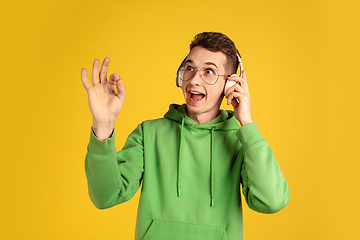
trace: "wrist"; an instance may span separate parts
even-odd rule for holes
[[[110,137],[113,131],[115,122],[111,121],[98,121],[94,119],[93,118],[93,123],[92,128],[94,133],[99,140],[103,141]]]
[[[241,125],[242,126],[243,126],[249,123],[253,123],[254,122],[252,118],[245,120],[239,120],[239,121]]]

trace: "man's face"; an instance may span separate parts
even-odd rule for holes
[[[201,116],[202,119],[207,119],[207,115],[211,119],[217,116],[223,97],[223,92],[226,79],[224,76],[219,76],[218,81],[213,85],[209,85],[202,80],[198,71],[197,71],[194,77],[187,81],[182,81],[182,89],[187,107],[189,117],[190,116]],[[226,64],[226,56],[221,52],[212,52],[199,46],[195,46],[190,52],[186,60],[186,66],[192,66],[198,70],[202,67],[211,67],[216,69],[220,75],[229,73],[225,68]]]

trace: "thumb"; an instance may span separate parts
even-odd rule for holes
[[[231,103],[234,109],[237,107],[238,107],[239,104],[237,100],[235,99],[237,98],[233,98],[231,101]]]
[[[123,83],[121,79],[119,79],[116,81],[117,95],[120,100],[125,100],[125,85],[124,87]]]

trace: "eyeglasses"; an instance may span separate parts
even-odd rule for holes
[[[181,88],[181,81],[185,81],[183,80],[184,78],[185,66],[187,57],[190,52],[189,51],[183,59],[176,73],[176,79],[175,77],[176,82],[176,86]],[[239,54],[237,53],[238,62],[240,67],[240,77],[242,77],[242,73],[244,69],[242,63],[241,59]],[[217,78],[212,85],[214,85],[217,81],[219,76],[232,76],[230,75],[222,75],[216,74],[217,76]],[[196,73],[196,70],[192,77],[189,77],[191,78],[184,80],[186,81],[191,79]],[[205,83],[210,84],[206,82],[202,76],[201,77],[202,79]],[[216,73],[218,72],[215,69]],[[201,76],[201,72],[200,70],[200,74]]]
[[[185,81],[187,81],[191,79],[195,76],[197,71],[199,71],[200,76],[202,80],[206,83],[210,85],[215,85],[219,78],[219,76],[224,76],[228,77],[232,75],[219,75],[217,70],[215,68],[211,67],[203,67],[199,69],[197,69],[191,65],[185,64],[185,66],[182,66],[179,70],[179,76],[180,80]]]

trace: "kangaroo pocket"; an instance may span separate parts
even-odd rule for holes
[[[190,240],[194,239],[199,240],[227,240],[225,229],[222,227],[205,226],[189,224],[160,221],[154,220],[151,224],[143,239],[144,240],[170,240],[168,239],[177,240]]]

